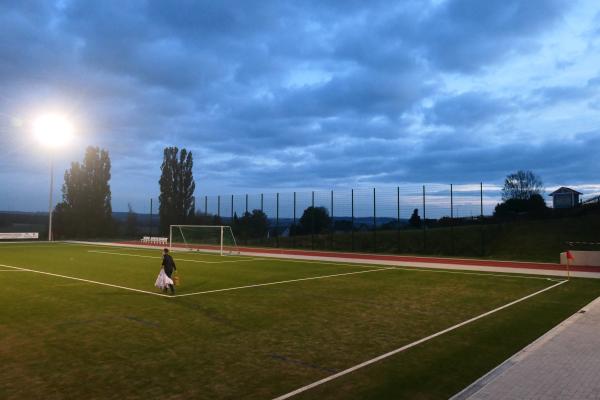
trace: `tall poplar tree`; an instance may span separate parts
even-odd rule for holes
[[[184,224],[192,219],[194,213],[194,198],[195,184],[192,171],[193,167],[193,155],[184,148],[180,150],[176,147],[168,147],[164,149],[163,162],[161,166],[161,176],[159,182],[160,189],[159,204],[160,228],[162,233],[167,233],[169,229],[169,225],[176,224]]]
[[[101,237],[111,236],[114,225],[112,218],[111,191],[109,182],[111,178],[111,163],[108,151],[95,147],[87,147],[82,163],[72,162],[70,169],[65,172],[62,190],[62,202],[57,205],[55,210],[56,216],[56,228],[59,236],[80,238]]]

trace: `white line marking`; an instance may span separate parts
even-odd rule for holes
[[[298,263],[328,265],[347,266],[364,268],[381,269],[384,265],[369,265],[349,263],[340,263],[324,261],[308,260],[295,260],[284,258],[269,257],[269,258],[254,257],[247,259],[224,261],[208,261],[184,259],[177,259],[176,261],[190,262],[211,264],[228,263],[256,261],[280,261]],[[442,273],[464,275],[487,276],[521,279],[545,280],[557,282],[562,281],[559,279],[554,279],[545,277],[525,276],[514,274],[498,274],[482,272],[470,272],[458,271],[440,270],[429,268],[418,268],[416,267],[410,268],[398,266],[389,266],[387,267],[403,271],[416,272]],[[122,253],[94,250],[88,250],[88,252],[93,253],[128,256],[132,257],[151,258],[159,259],[162,257]]]
[[[282,400],[287,399],[296,395],[345,375],[399,353],[452,331],[485,317],[528,299],[568,282],[566,279],[555,284],[531,294],[479,315],[426,337],[374,358],[322,379],[288,393],[275,398],[272,400]]]
[[[410,267],[397,266],[382,264],[367,264],[341,263],[312,260],[296,260],[284,258],[268,257],[270,258],[255,258],[256,260],[273,261],[280,261],[300,263],[348,266],[370,268],[375,268],[388,267],[403,271],[433,273],[441,273],[465,275],[487,276],[513,278],[518,279],[525,279],[546,280],[558,282],[563,280],[561,279],[555,279],[546,277],[534,276],[526,276],[515,274],[497,274],[489,272],[474,272],[456,271],[430,268]]]
[[[437,267],[404,267],[401,265],[396,266],[387,264],[363,264],[348,262],[344,263],[342,262],[322,261],[307,259],[293,259],[286,257],[269,256],[269,257],[260,256],[258,257],[253,257],[252,260],[260,260],[267,261],[274,260],[299,263],[307,263],[327,265],[337,265],[358,267],[365,268],[378,268],[390,266],[399,270],[414,272],[421,272],[442,273],[466,275],[487,276],[504,277],[509,278],[546,280],[558,282],[562,280],[538,276],[525,276],[517,273],[511,274],[496,274],[484,271],[479,272],[473,272],[455,271],[444,269]],[[84,247],[90,247],[101,248],[114,247],[141,251],[146,250],[152,251],[157,249],[150,248],[126,246],[110,243],[95,245],[89,244],[85,242],[63,242],[63,244],[78,245]],[[238,256],[239,257],[252,257],[246,255]],[[202,254],[205,255],[212,255],[210,254]],[[454,258],[447,258],[452,260]],[[532,270],[532,274],[535,274]]]
[[[0,272],[27,272],[29,271],[15,270],[0,270]]]
[[[341,276],[360,274],[390,270],[395,269],[392,267],[386,267],[372,270],[364,271],[358,271],[346,273],[335,274],[312,277],[303,278],[288,280],[273,282],[257,284],[235,287],[203,291],[199,292],[189,293],[171,296],[169,297],[182,297],[189,296],[212,293],[220,292],[237,290],[249,288],[282,284],[294,282],[322,279]]]
[[[32,272],[40,274],[58,277],[84,282],[111,287],[142,293],[149,294],[157,296],[170,298],[171,296],[159,293],[153,292],[137,289],[116,285],[95,281],[63,275],[46,272],[31,269],[12,266],[8,265],[0,264],[0,267],[12,268],[24,272]]]
[[[162,259],[162,257],[156,256],[143,255],[135,254],[121,253],[104,251],[94,250],[88,250],[87,253],[93,253],[114,255],[143,258]],[[207,261],[199,260],[185,259],[177,258],[176,261],[179,262],[179,261],[188,262],[208,264],[234,263],[239,262],[249,262],[255,259],[232,260],[222,261]]]
[[[90,280],[63,275],[46,272],[25,268],[0,264],[0,267],[14,268],[16,272],[31,272],[74,280],[84,282],[107,286],[143,293],[169,298],[182,297],[197,295],[220,292],[238,290],[249,288],[274,285],[302,281],[313,280],[341,276],[389,270],[393,270],[393,267],[389,267],[367,270],[369,271],[361,271],[312,277],[281,281],[249,285],[244,286],[210,290],[206,291],[182,294],[178,295],[168,295],[137,289]]]
[[[498,274],[482,272],[481,273],[473,272],[451,271],[447,270],[423,269],[416,267],[411,268],[403,267],[396,267],[396,269],[405,271],[418,272],[443,273],[465,275],[486,276],[501,277],[510,278],[525,279],[544,280],[558,282],[564,281],[560,279],[556,279],[545,277],[527,276],[503,274]]]

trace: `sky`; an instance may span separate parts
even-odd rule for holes
[[[193,151],[197,194],[235,194],[301,190],[388,187],[399,185],[484,183],[498,188],[507,174],[523,168],[539,174],[549,190],[566,184],[588,194],[600,192],[600,3],[596,0],[541,0],[303,1],[263,0],[259,2],[223,0],[132,1],[8,1],[0,0],[0,210],[47,210],[50,158],[56,165],[55,197],[60,198],[61,177],[71,161],[81,160],[86,145],[107,148],[112,160],[112,193],[114,210],[145,209],[149,198],[157,198],[162,150],[168,145]],[[67,147],[51,154],[32,139],[31,122],[39,113],[56,110],[72,118],[78,138]]]

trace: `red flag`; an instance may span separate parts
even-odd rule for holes
[[[569,251],[567,251],[566,254],[566,258],[569,260],[574,260],[574,258],[573,254]]]

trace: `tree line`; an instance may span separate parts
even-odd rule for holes
[[[110,181],[111,177],[111,160],[107,150],[96,147],[87,147],[82,162],[73,162],[64,175],[64,182],[62,186],[62,201],[55,206],[55,237],[60,238],[92,238],[113,237],[118,235],[118,227],[112,214]],[[160,177],[158,183],[160,192],[159,199],[159,230],[161,235],[168,235],[170,225],[177,224],[202,225],[222,225],[224,221],[218,216],[197,212],[194,194],[196,185],[193,174],[193,153],[184,148],[166,147],[163,152]],[[507,176],[502,189],[502,202],[495,207],[494,216],[498,218],[505,218],[517,215],[542,215],[548,210],[542,194],[544,188],[541,178],[530,171],[518,171]],[[344,230],[354,229],[348,221],[333,221],[326,208],[309,206],[296,223],[289,226],[289,235],[317,234],[337,229]],[[272,228],[268,217],[262,210],[254,209],[239,216],[235,213],[232,221],[228,221],[237,236],[244,238],[265,238]],[[138,217],[129,204],[124,233],[130,237],[139,235]],[[416,208],[408,221],[408,227],[419,228],[423,222]],[[444,217],[437,222],[443,225]]]

